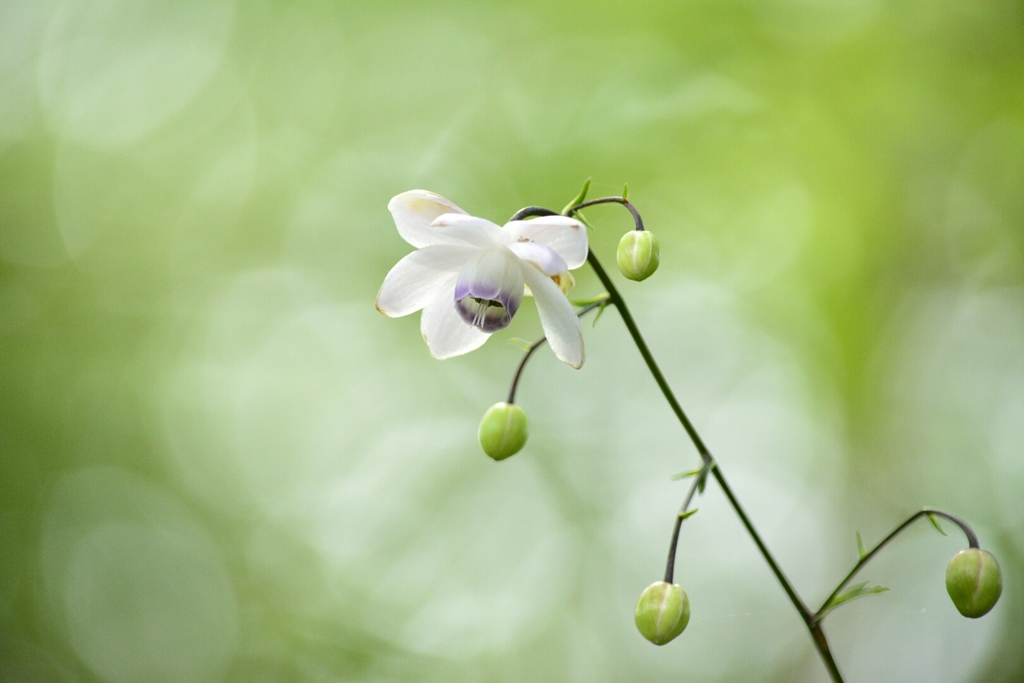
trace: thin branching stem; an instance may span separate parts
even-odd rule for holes
[[[675,522],[668,555],[665,574],[665,582],[671,584],[674,582],[674,573],[678,542],[682,524],[687,517],[686,513],[693,498],[697,491],[702,477],[699,474],[694,477],[690,487],[677,515]]]
[[[873,548],[862,556],[847,575],[835,588],[814,615],[815,622],[820,623],[826,615],[832,603],[842,590],[854,577],[878,552],[903,531],[920,518],[935,516],[942,517],[956,524],[964,534],[971,548],[980,548],[979,541],[973,530],[964,520],[952,514],[936,508],[925,507],[915,513],[897,527]]]
[[[514,374],[508,394],[507,403],[512,404],[515,402],[515,398],[519,382],[526,365],[528,361],[536,350],[546,342],[546,336],[543,336],[538,339],[529,345]],[[607,299],[601,299],[601,300],[590,303],[577,311],[577,316],[581,318],[588,313],[607,304]]]
[[[596,205],[608,203],[617,203],[621,204],[627,208],[633,216],[636,231],[645,231],[643,221],[637,209],[627,199],[620,197],[606,197],[604,198],[596,199],[580,203],[572,207],[569,211],[570,215],[584,208]]]

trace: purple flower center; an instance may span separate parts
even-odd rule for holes
[[[466,265],[460,273],[454,292],[455,307],[462,319],[467,323],[489,333],[508,327],[519,306],[524,292],[524,281],[519,261],[512,253],[502,249],[486,249]]]
[[[485,332],[495,332],[508,326],[511,322],[513,314],[499,301],[469,296],[455,301],[457,311],[465,322],[479,328]]]

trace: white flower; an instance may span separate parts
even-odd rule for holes
[[[585,263],[588,250],[586,229],[579,221],[563,216],[540,217],[525,221],[513,221],[501,227],[486,220],[473,217],[443,197],[418,189],[395,196],[388,204],[400,235],[418,250],[404,257],[387,275],[377,297],[376,308],[387,316],[400,317],[422,309],[421,331],[432,355],[440,360],[462,354],[480,347],[492,333],[509,325],[525,293],[533,294],[549,345],[558,358],[578,369],[585,358],[580,322],[564,291],[573,281],[568,271]]]

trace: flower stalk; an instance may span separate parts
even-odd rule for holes
[[[664,582],[670,584],[674,583],[674,572],[678,541],[682,524],[693,513],[689,511],[689,506],[694,496],[701,487],[702,474],[698,474],[694,479],[682,504],[676,518],[670,544],[666,566]],[[700,472],[703,473],[704,467]]]
[[[506,403],[514,404],[519,382],[527,363],[537,349],[541,347],[547,340],[547,336],[545,335],[536,340],[529,345],[518,365],[511,382]],[[589,302],[577,311],[577,317],[581,318],[588,313],[607,305],[608,297],[605,296],[595,301]]]
[[[730,504],[793,605],[804,621],[810,633],[820,656],[834,683],[843,683],[842,677],[832,655],[824,631],[786,576],[740,504],[711,453],[676,398],[640,331],[624,299],[592,250],[588,249],[587,260],[608,294],[608,304],[614,305],[649,370],[670,407],[692,442],[706,467],[710,467],[711,474],[722,489]],[[642,229],[643,225],[639,214],[629,201],[615,196],[582,203],[569,208],[566,213],[570,215],[585,207],[603,203],[616,203],[624,205],[633,215],[637,229]],[[522,209],[514,215],[512,221],[532,216],[550,216],[556,213],[542,207],[533,206]],[[672,548],[670,562],[673,568],[675,552]],[[677,542],[678,536],[674,531],[673,540]],[[677,517],[677,527],[682,523]]]
[[[376,302],[380,312],[397,317],[422,309],[421,329],[433,356],[443,358],[464,353],[482,344],[490,333],[508,326],[524,294],[533,294],[545,334],[527,347],[512,377],[507,402],[493,405],[481,422],[479,439],[485,453],[500,461],[521,450],[528,436],[528,421],[514,399],[525,368],[535,351],[547,341],[558,358],[578,369],[584,360],[580,317],[613,304],[657,385],[701,458],[702,468],[675,478],[695,476],[674,521],[664,580],[648,586],[638,602],[634,621],[643,636],[661,646],[680,635],[690,617],[687,594],[674,582],[675,562],[682,523],[698,510],[689,508],[696,494],[703,493],[708,476],[713,477],[807,628],[818,653],[833,683],[844,683],[821,624],[831,610],[855,598],[888,590],[865,583],[846,589],[858,572],[899,534],[921,517],[927,517],[941,534],[938,516],[959,526],[970,546],[956,555],[947,566],[946,588],[958,612],[969,618],[979,618],[994,608],[1002,589],[1001,571],[995,557],[980,548],[976,534],[965,521],[948,512],[926,507],[913,514],[868,551],[858,538],[859,559],[816,612],[809,608],[784,573],[743,508],[714,457],[677,400],[618,289],[589,245],[581,209],[603,204],[620,204],[630,211],[636,228],[621,239],[616,261],[623,276],[639,282],[655,272],[660,258],[657,238],[645,229],[641,215],[625,196],[585,200],[590,182],[561,213],[536,205],[519,210],[504,227],[470,216],[441,196],[416,189],[395,197],[389,205],[402,238],[419,250],[406,257],[389,272]],[[587,262],[607,291],[572,305],[564,295],[574,281],[568,271]]]
[[[820,622],[832,607],[834,602],[841,592],[864,566],[870,562],[886,545],[915,522],[923,517],[928,517],[939,528],[933,517],[942,517],[952,522],[959,527],[964,534],[971,548],[981,548],[978,539],[972,528],[965,521],[950,513],[936,508],[924,507],[899,525],[868,552],[864,552],[852,569],[822,604],[814,615],[815,622]]]

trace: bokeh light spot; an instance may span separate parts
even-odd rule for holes
[[[143,137],[177,113],[199,92],[221,63],[231,33],[234,6],[228,1],[203,2],[196,0],[172,3],[139,3],[115,0],[99,2],[65,2],[54,16],[39,69],[40,93],[48,121],[61,135],[76,141],[102,147],[120,145]]]

